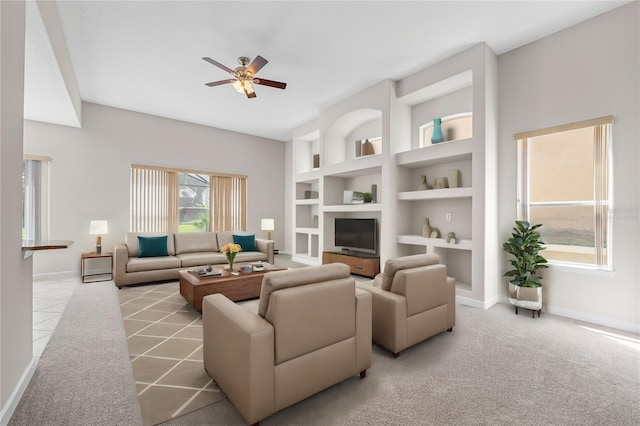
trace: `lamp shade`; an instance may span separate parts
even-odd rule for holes
[[[104,220],[91,220],[90,225],[90,235],[101,235],[108,234],[108,221]]]
[[[261,219],[261,230],[268,231],[272,231],[275,229],[274,226],[274,219]]]

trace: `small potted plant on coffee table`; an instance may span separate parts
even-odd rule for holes
[[[532,226],[526,221],[516,221],[511,237],[503,245],[503,250],[514,257],[509,261],[513,268],[503,275],[509,278],[509,300],[515,307],[515,313],[518,314],[518,307],[530,309],[534,317],[537,310],[539,318],[542,305],[542,289],[541,278],[537,273],[537,269],[547,268],[547,260],[538,253],[544,249],[540,234],[537,230],[542,224],[537,224]]]

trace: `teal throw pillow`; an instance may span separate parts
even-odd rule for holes
[[[148,237],[138,236],[139,248],[139,257],[147,257],[168,256],[167,241],[167,235],[161,236]]]
[[[255,235],[251,234],[252,235],[233,235],[233,242],[240,245],[243,251],[258,251],[255,242]]]

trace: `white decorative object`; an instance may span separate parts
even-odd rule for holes
[[[345,190],[343,194],[343,204],[352,204],[353,198],[353,192],[355,191],[349,190]]]

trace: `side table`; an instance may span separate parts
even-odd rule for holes
[[[81,277],[83,283],[92,282],[113,280],[113,253],[109,252],[95,253],[96,252],[81,253]]]

